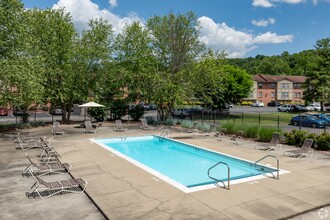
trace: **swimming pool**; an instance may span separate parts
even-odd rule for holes
[[[230,167],[230,178],[231,184],[238,182],[247,181],[253,178],[259,178],[270,173],[274,173],[277,169],[266,166],[256,165],[252,162],[191,145],[165,138],[156,136],[144,136],[140,137],[115,138],[105,139],[93,139],[93,141],[108,150],[144,169],[163,180],[168,182],[185,192],[191,192],[214,187],[214,184],[221,181],[225,183],[228,179],[228,172],[226,164]],[[215,179],[211,179],[208,175],[208,169],[220,161],[223,163],[210,170],[210,175]]]

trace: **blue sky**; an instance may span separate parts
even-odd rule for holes
[[[86,27],[88,20],[102,16],[107,19],[113,26],[115,33],[119,33],[126,23],[130,23],[134,21],[140,21],[143,23],[151,17],[155,15],[165,15],[172,11],[174,13],[185,13],[192,10],[197,16],[201,25],[200,38],[207,46],[217,50],[225,50],[229,57],[253,57],[258,54],[265,55],[278,55],[287,50],[290,54],[313,48],[316,41],[325,38],[330,38],[330,0],[46,0],[23,0],[25,7],[30,8],[36,7],[41,8],[52,8],[65,7],[68,12],[72,15],[76,28],[80,31]]]

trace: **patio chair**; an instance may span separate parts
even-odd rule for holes
[[[43,141],[45,142],[41,142],[41,145],[43,150],[40,155],[39,158],[39,162],[44,164],[55,163],[59,162],[60,161],[59,158],[61,158],[60,154],[51,146],[49,142]]]
[[[23,150],[35,148],[42,148],[41,143],[41,141],[45,140],[45,137],[39,137],[37,140],[37,138],[32,140],[32,139],[28,141],[20,141],[20,142],[16,144],[16,149],[21,149]],[[20,140],[19,138],[18,140]]]
[[[40,163],[36,163],[32,161],[28,155],[27,153],[26,156],[28,159],[30,163],[22,172],[22,176],[35,175],[39,176],[51,174],[60,174],[67,173],[69,172],[71,168],[71,164],[67,163],[62,163],[59,161],[55,163],[46,164]]]
[[[36,182],[32,185],[31,189],[27,194],[28,197],[33,197],[34,199],[37,195],[38,196],[43,199],[46,198],[59,194],[66,193],[83,193],[85,190],[87,185],[87,181],[82,178],[63,180],[48,182],[45,181],[39,177],[35,175],[32,175],[36,178]]]
[[[217,140],[221,141],[222,140],[226,137],[227,136],[225,136],[227,132],[227,128],[221,128],[219,132],[216,132],[214,136],[218,139]]]
[[[194,121],[193,124],[193,126],[191,128],[187,129],[183,129],[182,132],[185,133],[192,133],[199,132],[198,127],[198,122]]]
[[[15,140],[14,139],[14,143],[21,143],[34,142],[39,141],[39,137],[35,137],[25,136],[23,135],[19,132],[17,132],[17,136]]]
[[[235,144],[239,144],[240,141],[244,141],[243,140],[244,131],[240,130],[239,130],[235,133],[237,134],[232,135],[230,139],[231,142]]]
[[[114,131],[121,132],[125,132],[126,130],[123,126],[122,121],[120,120],[115,120],[115,126]]]
[[[216,133],[216,126],[213,122],[209,127],[206,132],[201,134],[203,136],[214,136]]]
[[[311,158],[312,157],[314,152],[313,151],[312,146],[314,141],[315,140],[306,138],[303,143],[302,147],[301,148],[296,150],[285,151],[283,152],[284,156],[286,153],[288,157],[289,156],[300,158],[306,156],[308,155],[306,154],[311,154]]]
[[[84,133],[95,133],[96,132],[96,128],[93,127],[91,121],[85,121],[85,126]]]
[[[140,129],[141,128],[143,130],[150,130],[152,127],[149,126],[146,119],[140,119],[141,123]]]
[[[62,130],[60,126],[60,122],[53,122],[52,134],[54,135],[61,134],[59,135],[64,135],[64,131]]]
[[[256,145],[255,148],[259,150],[266,150],[264,151],[277,150],[275,149],[280,150],[282,148],[282,144],[280,142],[280,136],[281,136],[279,132],[273,132],[271,141],[269,143],[265,143],[261,145]]]

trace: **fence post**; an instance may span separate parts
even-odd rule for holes
[[[261,123],[261,115],[259,113],[259,126]]]
[[[277,126],[278,124],[278,130],[280,126],[280,118],[278,114]]]
[[[213,117],[213,122],[215,125],[215,117],[216,111],[213,111],[213,115],[212,113]]]
[[[201,117],[202,115],[201,119],[203,125],[203,121],[204,111],[202,111],[202,114]]]
[[[301,130],[302,119],[301,118],[301,114],[299,114],[299,130]]]

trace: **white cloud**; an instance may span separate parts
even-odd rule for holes
[[[262,19],[258,21],[256,20],[252,20],[252,24],[253,24],[259,27],[265,27],[271,24],[274,24],[276,20],[273,18],[269,18],[266,20]]]
[[[271,43],[279,43],[292,42],[294,36],[290,35],[278,35],[274,33],[269,32],[255,36],[249,32],[239,31],[233,28],[228,26],[224,23],[216,23],[210,18],[203,16],[198,19],[201,25],[200,36],[200,40],[213,49],[222,51],[223,49],[228,55],[228,57],[242,57],[248,52],[254,49],[256,49],[258,44]]]
[[[112,24],[115,34],[118,34],[123,28],[126,24],[130,24],[134,22],[134,21],[138,21],[142,22],[142,19],[135,14],[131,14],[127,17],[122,18],[116,15],[105,9],[101,10],[98,5],[94,3],[90,0],[60,0],[55,4],[51,7],[55,9],[57,8],[64,7],[67,12],[69,12],[73,19],[74,24],[78,31],[82,31],[84,29],[88,28],[88,21],[92,19],[103,17],[103,18],[108,20],[110,24]],[[117,1],[112,1],[115,2]]]
[[[253,1],[252,5],[256,7],[262,7],[269,8],[275,6],[268,0],[253,0]]]
[[[293,38],[293,35],[278,35],[275,33],[270,32],[266,32],[266,33],[257,36],[253,39],[253,43],[260,43],[258,44],[267,43],[279,43],[288,42],[292,42]]]
[[[117,0],[109,0],[109,4],[113,7],[116,7],[117,5]]]

